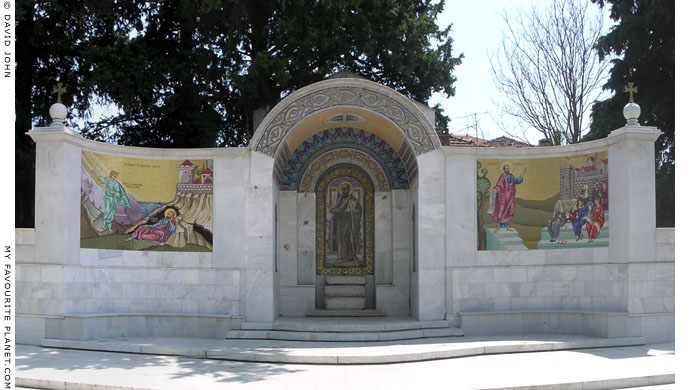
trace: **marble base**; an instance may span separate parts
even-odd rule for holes
[[[364,276],[325,276],[325,284],[330,285],[365,285],[365,280]]]
[[[658,318],[664,323],[670,323],[669,319],[675,318],[673,314],[661,316],[649,315],[632,315],[626,312],[586,311],[545,310],[521,311],[465,312],[459,313],[460,321],[460,326],[468,336],[545,334],[576,334],[590,336],[611,338],[626,337],[644,337],[659,342],[674,341],[673,331],[666,327],[662,327],[656,331],[644,325],[652,323],[654,319]]]
[[[350,310],[331,310],[317,309],[307,310],[307,317],[379,317],[384,316],[384,312],[379,309]]]
[[[135,313],[85,314],[64,315],[63,317],[49,318],[45,319],[45,338],[72,340],[88,340],[118,337],[179,337],[202,338],[223,338],[225,334],[231,327],[231,317],[219,315],[194,315],[179,313],[140,314]]]
[[[365,297],[346,297],[337,296],[333,297],[325,297],[326,309],[331,310],[359,310],[364,309],[365,305]]]

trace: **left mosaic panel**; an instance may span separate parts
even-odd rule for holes
[[[213,251],[213,160],[168,160],[133,158],[82,151],[81,159],[81,221],[80,228],[81,248],[103,249],[202,252]]]

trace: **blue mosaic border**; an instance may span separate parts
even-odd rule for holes
[[[389,178],[391,189],[409,189],[409,178],[402,159],[394,149],[381,138],[364,130],[351,128],[333,128],[318,133],[309,138],[296,148],[287,160],[281,176],[280,185],[280,190],[296,190],[303,171],[316,156],[326,150],[330,150],[335,146],[343,146],[354,147],[368,153],[377,160],[384,169]]]

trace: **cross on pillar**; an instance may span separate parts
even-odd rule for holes
[[[633,101],[633,93],[638,93],[638,88],[633,86],[634,84],[631,82],[629,82],[626,87],[625,86],[624,92],[628,92],[630,93],[630,97],[629,102],[632,103]]]
[[[64,85],[60,82],[55,86],[53,86],[53,87],[52,93],[56,93],[58,94],[57,98],[57,102],[60,103],[62,103],[61,98],[62,94],[67,92],[66,87],[67,86],[62,86]]]

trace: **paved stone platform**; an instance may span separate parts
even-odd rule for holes
[[[408,363],[367,365],[315,365],[242,362],[172,356],[73,350],[21,345],[16,347],[17,386],[26,388],[112,390],[137,389],[297,389],[301,390],[424,389],[451,387],[455,389],[606,389],[654,386],[649,389],[666,389],[675,379],[675,344],[657,344],[630,347],[598,348],[562,351],[510,353]]]
[[[646,341],[641,337],[615,338],[603,338],[573,335],[523,335],[517,336],[450,337],[380,342],[304,342],[269,340],[231,340],[172,338],[119,338],[84,341],[46,339],[41,341],[43,347],[176,356],[242,361],[274,363],[320,364],[365,364],[398,363],[494,354],[564,350],[643,345]]]

